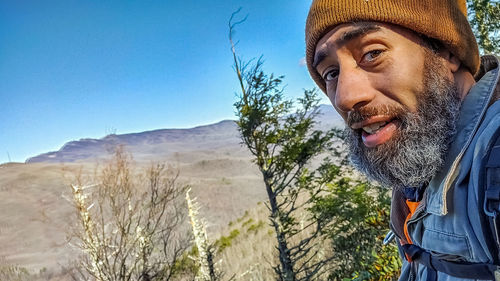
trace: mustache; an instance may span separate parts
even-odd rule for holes
[[[402,119],[402,117],[410,111],[402,106],[390,105],[386,105],[382,107],[365,106],[351,111],[347,114],[346,124],[350,127],[355,123],[363,122],[365,120],[373,116],[381,115],[385,115],[390,117],[390,119]]]

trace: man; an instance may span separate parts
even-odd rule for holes
[[[333,105],[346,122],[346,129],[352,163],[370,178],[393,189],[391,212],[391,229],[396,235],[404,261],[400,280],[492,280],[499,272],[499,240],[496,229],[498,205],[500,198],[500,115],[500,93],[498,60],[490,55],[480,59],[475,38],[467,21],[466,0],[313,0],[306,25],[306,59],[311,76],[322,90],[327,94]]]

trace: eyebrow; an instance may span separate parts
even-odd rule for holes
[[[381,29],[378,25],[371,23],[360,23],[356,24],[356,28],[351,30],[344,33],[336,40],[335,40],[334,44],[340,47],[351,41],[369,33],[375,32]],[[325,59],[328,57],[329,53],[327,49],[323,48],[316,53],[314,57],[312,67],[315,68]]]

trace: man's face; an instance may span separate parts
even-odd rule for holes
[[[352,162],[355,166],[370,177],[385,185],[393,187],[416,187],[426,183],[442,167],[445,154],[455,130],[455,122],[457,118],[460,104],[460,99],[452,81],[453,77],[450,72],[446,71],[445,60],[423,45],[422,39],[412,32],[403,28],[386,24],[365,22],[359,23],[345,24],[338,26],[321,38],[317,45],[313,65],[326,82],[327,95],[336,109],[347,123],[346,133]]]

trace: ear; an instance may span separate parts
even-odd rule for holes
[[[461,63],[457,56],[456,56],[446,49],[443,48],[443,49],[439,51],[440,56],[445,60],[445,64],[450,70],[450,72],[455,73],[460,69]]]

